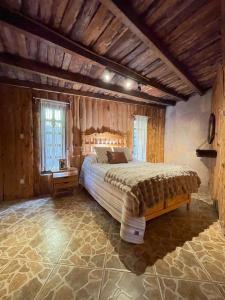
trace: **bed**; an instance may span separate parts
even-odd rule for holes
[[[150,220],[175,209],[184,204],[189,208],[191,201],[191,197],[190,193],[180,193],[173,197],[167,197],[162,200],[161,199],[149,207],[145,207],[144,211],[145,212],[139,215],[135,215],[127,204],[131,202],[130,195],[123,190],[112,184],[110,180],[106,182],[107,174],[112,171],[125,170],[135,170],[150,168],[157,170],[166,166],[169,168],[169,165],[163,164],[147,164],[136,161],[131,161],[127,164],[120,164],[116,167],[106,163],[102,164],[97,162],[96,157],[93,153],[96,146],[125,147],[127,146],[127,138],[125,135],[115,134],[106,132],[104,133],[95,133],[88,135],[82,134],[82,151],[84,159],[81,170],[80,178],[80,182],[84,187],[101,206],[109,212],[114,219],[121,223],[120,235],[122,239],[128,242],[138,244],[143,243],[146,224],[146,222]]]

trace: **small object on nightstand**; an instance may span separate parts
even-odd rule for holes
[[[78,187],[79,182],[78,177],[79,179],[78,172],[79,174],[78,169],[74,168],[67,170],[62,172],[52,173],[52,187],[53,197],[57,194],[62,192],[71,191],[69,190],[74,191],[75,188]]]
[[[67,169],[67,160],[65,159],[59,159],[59,170],[62,171],[63,169],[63,171]]]

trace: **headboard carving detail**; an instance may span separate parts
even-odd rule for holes
[[[127,138],[126,134],[122,134],[106,132],[102,132],[104,133],[99,133],[87,134],[83,133],[81,134],[82,140],[82,155],[86,155],[89,154],[94,153],[94,147],[98,146],[99,147],[107,147],[105,146],[114,147],[126,147],[127,145]]]

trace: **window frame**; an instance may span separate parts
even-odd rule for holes
[[[148,138],[148,125],[149,117],[147,116],[139,115],[135,115],[133,121],[133,157],[138,160],[145,162],[147,161],[147,156]],[[143,148],[145,145],[145,151],[144,158],[142,154],[143,159],[140,159],[137,154],[138,154],[138,151],[135,151],[135,148],[138,148],[138,146],[136,146],[135,139],[135,128],[138,132],[139,131],[137,134],[137,144],[140,145],[140,136],[140,131],[144,131],[145,134],[144,139],[144,143]],[[142,129],[137,126],[135,126],[135,121],[139,121],[137,119],[140,119],[139,122],[143,122],[144,119],[146,123],[146,128]],[[142,118],[142,121],[141,120]]]
[[[59,172],[60,171],[59,167],[59,163],[57,169],[53,169],[47,170],[46,167],[46,161],[45,152],[46,146],[43,144],[45,137],[43,137],[44,126],[43,121],[43,107],[48,104],[54,106],[55,103],[55,107],[54,112],[57,108],[57,106],[64,110],[64,120],[59,123],[64,124],[63,128],[64,126],[63,132],[64,130],[63,137],[64,143],[63,156],[65,156],[61,158],[66,159],[67,159],[68,147],[68,135],[67,133],[68,129],[67,120],[68,116],[67,115],[67,111],[69,104],[68,102],[59,101],[47,99],[40,99],[40,131],[41,159],[41,174],[46,174],[50,173]],[[55,115],[53,120],[50,122],[58,122],[60,121],[55,120]],[[46,122],[46,118],[44,118],[44,122]]]

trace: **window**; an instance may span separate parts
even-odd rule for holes
[[[55,171],[59,170],[59,159],[66,158],[66,130],[65,126],[66,122],[66,103],[60,103],[55,101],[41,100],[41,127],[42,149],[42,171]]]
[[[144,116],[135,116],[133,130],[133,155],[135,159],[142,161],[146,161],[147,140],[147,133],[148,117]]]

